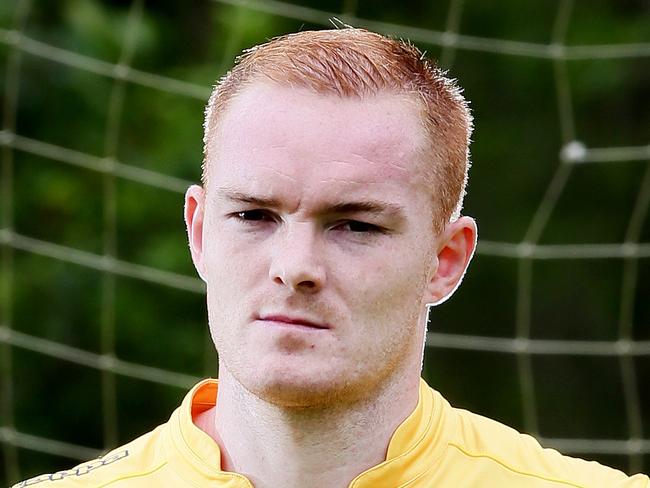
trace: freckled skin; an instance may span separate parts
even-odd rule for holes
[[[209,326],[220,358],[220,367],[255,396],[281,406],[311,406],[354,401],[399,376],[418,378],[424,337],[425,304],[431,300],[425,288],[437,270],[437,241],[432,228],[431,188],[424,186],[420,161],[424,137],[417,104],[401,95],[385,94],[362,100],[336,98],[257,82],[235,98],[220,122],[209,148],[209,179],[204,212],[202,273],[207,282]],[[379,200],[403,207],[403,218],[360,214],[332,217],[317,213],[327,202]],[[281,207],[268,209],[270,219],[248,224],[232,217],[235,213],[254,209],[221,199],[219,188],[233,188],[250,195],[280,200]],[[266,326],[253,319],[260,313],[282,311],[331,325],[329,329],[308,331]],[[385,232],[357,232],[339,223],[339,219],[372,223]]]

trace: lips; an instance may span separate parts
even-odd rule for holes
[[[278,314],[272,314],[268,315],[263,315],[258,318],[258,320],[271,322],[275,322],[301,326],[306,327],[317,329],[330,329],[329,325],[316,322],[306,319],[306,318],[290,316]]]

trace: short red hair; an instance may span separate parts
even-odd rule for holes
[[[306,31],[282,36],[248,50],[238,57],[234,67],[215,86],[206,108],[204,127],[204,159],[202,181],[208,187],[208,141],[232,97],[255,80],[270,80],[279,84],[307,88],[323,94],[330,94],[344,98],[372,96],[382,92],[411,95],[421,102],[423,123],[430,142],[428,149],[431,159],[426,171],[433,192],[435,228],[439,231],[449,222],[459,216],[465,191],[469,166],[469,146],[472,127],[472,119],[468,105],[454,81],[446,77],[444,72],[429,62],[414,45],[357,28],[345,28],[334,30]]]

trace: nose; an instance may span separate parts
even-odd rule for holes
[[[297,223],[289,228],[291,224],[284,224],[288,227],[277,242],[269,271],[269,276],[274,283],[288,287],[297,292],[306,293],[316,293],[322,289],[326,280],[326,274],[321,255],[319,251],[316,233],[308,223]]]

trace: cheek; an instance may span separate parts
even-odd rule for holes
[[[397,321],[403,322],[407,316],[411,319],[414,309],[419,309],[424,292],[426,270],[424,260],[419,258],[413,259],[416,254],[407,252],[409,258],[395,259],[391,256],[385,256],[374,265],[358,272],[352,278],[354,285],[354,291],[347,290],[348,296],[354,296],[354,307],[359,308],[365,308],[365,312],[372,316],[373,322],[393,324]]]
[[[255,266],[254,262],[246,256],[243,252],[222,239],[205,242],[204,247],[207,281],[207,301],[210,325],[214,335],[223,335],[228,328],[228,324],[236,324],[241,311],[245,309],[244,305],[245,293],[250,287],[251,280],[250,275]]]
[[[226,289],[231,285],[246,277],[259,263],[259,257],[253,248],[246,246],[246,242],[239,242],[233,238],[232,231],[227,225],[209,222],[204,239],[204,255],[209,281],[220,281]]]

